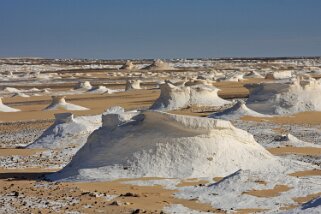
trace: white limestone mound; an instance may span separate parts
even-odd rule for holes
[[[139,112],[135,110],[133,111],[125,111],[124,108],[123,108],[119,106],[115,106],[108,109],[103,113],[102,118],[102,126],[108,128],[112,130],[120,125],[121,125],[130,121],[135,116],[139,114]]]
[[[176,68],[174,68],[169,64],[168,63],[161,60],[160,59],[156,59],[151,65],[147,66],[144,68],[142,69],[151,70],[173,70]]]
[[[168,113],[148,111],[133,117],[127,122],[117,123],[113,119],[109,125],[107,120],[101,128],[93,132],[88,141],[76,154],[68,165],[60,172],[49,175],[50,180],[90,180],[144,177],[189,178],[206,177],[225,176],[240,169],[255,170],[265,170],[269,167],[278,167],[278,160],[254,140],[253,136],[245,131],[236,128],[228,121],[188,116],[168,114]]]
[[[230,120],[234,120],[239,119],[244,116],[263,117],[269,117],[269,115],[267,115],[261,114],[252,110],[247,107],[244,101],[240,100],[233,106],[221,112],[215,113],[211,115],[209,115],[209,118],[221,119]]]
[[[27,98],[25,97],[30,97],[30,96],[26,94],[21,92],[16,92],[18,93],[14,93],[12,97],[24,97]]]
[[[273,141],[268,144],[267,143],[267,147],[273,147],[271,148],[280,147],[289,147],[287,146],[294,147],[312,147],[321,148],[321,145],[319,145],[307,142],[301,140],[289,133],[287,134],[279,135],[275,137]]]
[[[161,92],[159,97],[153,104],[150,109],[155,110],[172,110],[190,107],[193,106],[212,106],[217,107],[225,105],[231,103],[231,102],[223,99],[218,96],[217,93],[219,89],[213,86],[201,85],[195,85],[190,87],[180,86],[175,86],[169,83],[165,83],[160,85]]]
[[[127,60],[125,64],[120,67],[120,69],[125,70],[131,70],[135,69],[135,65],[129,60]]]
[[[2,99],[0,96],[0,112],[17,112],[21,110],[17,109],[16,109],[8,106],[4,104],[3,105]]]
[[[74,148],[78,149],[86,143],[88,137],[93,131],[101,126],[101,116],[86,116],[73,118],[73,114],[69,113],[61,113],[59,114],[55,114],[55,120],[54,124],[49,127],[40,137],[31,144],[26,147],[29,148],[57,149]]]
[[[141,84],[141,80],[127,80],[126,82],[125,91],[136,89],[139,90],[137,89],[142,89],[140,85]]]
[[[6,89],[5,87],[3,91],[5,92],[12,93],[16,93],[20,92],[20,90],[16,88],[10,87],[6,87]]]
[[[90,82],[88,81],[84,81],[86,82],[78,82],[78,83],[75,87],[74,89],[79,90],[88,90],[92,89],[92,86]]]
[[[58,110],[56,109],[72,110],[76,111],[79,110],[88,110],[90,109],[81,106],[69,103],[68,104],[65,100],[65,96],[52,96],[52,100],[51,104],[44,109],[45,110]]]
[[[232,102],[223,99],[218,96],[218,91],[220,91],[221,90],[213,86],[203,85],[193,85],[195,86],[191,86],[190,101],[190,106],[217,106],[217,107],[226,105],[231,103]]]
[[[276,114],[280,115],[285,114],[292,114],[300,112],[309,111],[321,111],[321,80],[310,79],[306,80],[298,78],[289,83],[265,83],[250,85],[245,86],[250,89],[250,93],[247,102],[247,106],[251,109],[260,113],[265,114]]]
[[[279,80],[292,78],[292,71],[288,70],[284,71],[277,71],[268,73],[265,78],[268,79],[275,80]]]
[[[235,82],[239,82],[243,80],[244,80],[244,74],[242,73],[238,73],[234,74],[230,76],[228,76],[228,75],[222,78],[216,79],[219,81]]]
[[[47,88],[43,89],[42,93],[49,94],[47,93],[51,93],[51,89],[50,88]]]
[[[243,76],[246,78],[264,78],[264,76],[263,76],[259,73],[256,71],[251,71],[247,73]]]
[[[190,95],[191,93],[191,89],[190,87],[180,86],[175,86],[169,83],[165,83],[160,85],[160,90],[161,90],[159,98],[154,102],[150,109],[155,110],[172,110],[176,109],[185,108],[189,106]]]
[[[41,92],[41,90],[37,88],[33,87],[35,88],[32,88],[24,91],[27,92]]]
[[[94,93],[110,93],[111,91],[111,90],[104,86],[97,86],[99,87],[94,87],[87,92]]]

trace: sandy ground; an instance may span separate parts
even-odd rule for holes
[[[39,179],[44,175],[55,170],[28,169],[23,170],[0,170],[0,194],[7,195],[11,193],[18,193],[18,198],[22,193],[25,198],[37,196],[50,201],[58,201],[64,198],[73,198],[76,202],[68,204],[62,207],[61,212],[70,211],[78,211],[86,213],[94,213],[98,212],[107,213],[131,213],[138,209],[147,213],[160,213],[164,206],[171,204],[181,204],[192,209],[201,211],[218,213],[220,211],[208,205],[200,203],[195,200],[187,200],[174,198],[173,194],[176,190],[167,190],[159,186],[139,186],[122,183],[134,179],[125,179],[108,182],[62,183],[49,183],[45,181],[34,179]],[[47,208],[35,208],[26,206],[27,204],[12,203],[11,205],[21,211],[32,212],[50,213],[54,211],[54,207],[49,203]],[[143,178],[143,180],[154,179],[159,178]],[[194,186],[194,183],[189,184]]]
[[[321,123],[321,112],[302,112],[297,114],[289,116],[282,116],[268,117],[260,118],[262,117],[257,117],[245,116],[242,118],[243,120],[261,122],[270,122],[278,124],[301,124],[320,125]]]
[[[268,149],[268,151],[275,155],[293,154],[306,155],[317,156],[321,156],[321,148],[309,147],[280,147],[278,148],[272,148]]]

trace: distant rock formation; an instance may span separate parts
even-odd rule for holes
[[[52,100],[51,104],[44,109],[45,110],[55,110],[59,109],[70,110],[76,111],[81,110],[88,110],[90,109],[81,106],[69,103],[68,104],[65,100],[65,96],[52,96]]]
[[[144,68],[142,69],[151,70],[174,70],[174,68],[172,66],[165,62],[159,59],[158,59],[154,61],[151,65],[147,66]]]
[[[300,112],[309,111],[321,111],[321,80],[296,78],[289,83],[271,83],[251,84],[246,86],[250,91],[249,97],[247,101],[247,106],[251,109],[260,113],[265,114],[280,114],[278,115],[287,114],[292,114]]]
[[[90,82],[88,81],[84,81],[86,82],[78,82],[78,84],[76,85],[74,89],[77,89],[88,90],[92,89],[92,86]]]
[[[4,104],[3,105],[2,99],[0,96],[0,112],[17,112],[21,110],[17,109],[16,109],[8,106]]]
[[[127,80],[126,82],[125,91],[136,89],[142,89],[140,85],[141,84],[141,80]]]
[[[270,117],[267,115],[261,114],[252,110],[247,107],[244,101],[240,100],[233,106],[221,112],[216,113],[209,115],[210,118],[221,119],[229,120],[233,120],[238,119],[244,116],[264,117]]]
[[[193,106],[216,106],[216,107],[225,105],[231,103],[230,101],[227,101],[219,97],[217,93],[218,93],[219,89],[213,86],[203,85],[184,86],[184,85],[179,86],[175,86],[170,83],[165,83],[160,85],[161,92],[159,97],[153,104],[150,109],[155,110],[172,110],[190,107]]]
[[[129,60],[127,60],[125,64],[120,67],[121,70],[134,70],[135,69],[135,65]]]

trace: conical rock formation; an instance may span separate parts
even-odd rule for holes
[[[222,119],[231,120],[235,120],[240,118],[243,116],[265,117],[269,117],[269,115],[267,115],[261,114],[250,109],[246,106],[245,102],[240,100],[233,106],[221,112],[215,113],[211,115],[208,116],[211,118]]]
[[[44,109],[45,110],[54,110],[61,109],[77,111],[78,110],[88,110],[90,109],[81,106],[69,103],[68,104],[65,100],[65,96],[52,96],[52,100],[51,104]]]

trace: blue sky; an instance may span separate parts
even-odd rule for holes
[[[0,0],[0,57],[29,56],[34,56],[54,58],[175,58],[198,57],[295,56],[310,56],[321,55],[321,0],[316,0]]]

